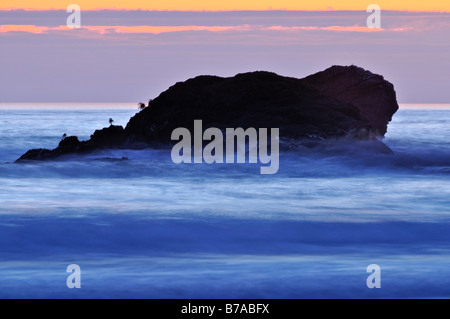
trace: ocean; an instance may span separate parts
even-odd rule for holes
[[[138,110],[135,104],[0,104],[0,298],[450,298],[450,105],[402,105],[390,124],[384,141],[395,154],[381,154],[357,145],[340,145],[346,152],[306,151],[301,149],[281,153],[278,174],[259,175],[260,164],[173,164],[169,150],[105,150],[94,154],[73,156],[63,161],[13,163],[30,148],[55,148],[64,134],[86,139],[96,130],[107,126],[110,117],[116,125],[124,125]],[[67,266],[76,263],[81,269],[81,288],[69,289]],[[367,288],[367,267],[373,264],[379,265],[381,288]]]

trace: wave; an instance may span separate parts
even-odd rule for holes
[[[312,149],[298,147],[288,152],[284,151],[280,153],[278,176],[309,177],[357,176],[363,174],[412,174],[448,175],[450,171],[450,149],[445,149],[439,145],[434,147],[418,147],[405,150],[397,150],[392,147],[393,154],[386,154],[384,147],[380,152],[380,146],[369,142],[340,142]],[[152,149],[144,150],[106,150],[87,155],[69,155],[58,160],[43,162],[29,162],[25,164],[16,164],[12,162],[6,162],[0,163],[0,177],[20,178],[47,177],[67,177],[128,178],[139,176],[188,176],[194,174],[219,175],[225,177],[227,173],[231,177],[259,174],[260,163],[254,164],[247,163],[243,164],[184,164],[175,164],[171,161],[170,150]]]
[[[97,213],[85,218],[62,216],[42,216],[38,218],[31,218],[27,216],[5,215],[0,223],[0,241],[2,249],[0,260],[13,258],[17,260],[64,254],[94,254],[100,252],[104,254],[168,256],[175,254],[230,254],[253,255],[288,255],[292,254],[319,255],[363,254],[368,255],[381,252],[387,255],[407,254],[417,252],[424,254],[441,254],[448,256],[450,237],[447,223],[392,222],[322,222],[291,220],[264,220],[240,218],[207,217],[193,217],[184,219],[162,218],[153,218],[136,214],[109,214]],[[7,244],[12,240],[16,241],[14,245]],[[79,233],[82,228],[83,234]]]
[[[450,237],[448,226],[435,223],[350,223],[283,221],[268,221],[217,219],[151,219],[133,216],[102,215],[89,218],[3,218],[0,227],[0,244],[2,248],[0,259],[2,298],[28,298],[32,297],[75,298],[402,298],[433,298],[449,296],[448,262]],[[82,289],[71,291],[65,287],[67,264],[78,263],[82,270]],[[378,263],[381,267],[382,289],[373,290],[366,287],[367,265]]]

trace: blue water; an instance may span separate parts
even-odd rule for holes
[[[449,298],[450,291],[450,109],[401,109],[394,117],[385,140],[395,154],[386,156],[356,145],[343,145],[347,151],[340,154],[301,150],[280,154],[280,171],[274,175],[259,175],[259,164],[173,164],[168,150],[108,150],[87,156],[75,156],[64,161],[18,164],[13,162],[31,147],[55,148],[64,133],[86,139],[95,129],[107,126],[110,117],[123,126],[138,109],[133,106],[55,106],[49,107],[0,105],[0,298],[7,298],[375,298]],[[381,289],[368,289],[366,267],[377,263],[381,268]],[[81,268],[81,289],[67,289],[68,264],[78,264]],[[103,158],[119,158],[127,156],[129,161],[110,161]]]

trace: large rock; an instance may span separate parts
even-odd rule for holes
[[[323,71],[307,77],[303,81],[325,94],[332,96],[342,101],[350,103],[356,107],[364,118],[368,120],[376,135],[384,136],[387,131],[387,125],[392,119],[392,115],[399,109],[396,99],[396,94],[393,85],[387,81],[380,75],[374,74],[359,67],[355,66],[346,67],[342,66],[334,66]]]
[[[320,141],[341,138],[347,138],[361,140],[376,140],[376,136],[384,136],[388,123],[398,108],[393,85],[380,76],[355,66],[335,66],[304,79],[285,77],[269,72],[255,72],[239,74],[230,78],[223,78],[215,76],[201,76],[177,83],[152,101],[149,106],[131,118],[125,129],[117,126],[111,126],[95,132],[88,141],[79,141],[71,136],[68,141],[63,140],[55,150],[32,150],[23,155],[20,160],[55,158],[64,154],[84,152],[105,148],[134,148],[155,145],[171,145],[171,133],[175,128],[184,127],[193,130],[194,119],[202,119],[204,129],[211,127],[222,129],[229,127],[280,128],[280,139],[295,140],[308,147],[312,147]]]

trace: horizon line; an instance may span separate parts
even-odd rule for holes
[[[123,105],[127,104],[132,105],[136,105],[140,102],[109,102],[105,101],[101,102],[95,102],[89,101],[91,102],[75,101],[53,101],[51,102],[0,102],[0,106],[10,105],[33,104],[33,105],[44,104],[52,105],[57,104],[84,104],[88,105],[101,104],[106,104]],[[446,103],[438,102],[427,103],[427,102],[422,103],[410,102],[398,102],[399,105],[409,106],[422,105],[431,105],[435,106],[439,105],[444,106],[450,106],[450,102]]]
[[[220,10],[206,10],[202,9],[194,10],[174,10],[166,9],[168,10],[150,9],[138,9],[116,8],[101,8],[85,9],[81,8],[82,11],[88,11],[92,12],[99,11],[124,11],[155,12],[184,12],[205,13],[228,12],[321,12],[366,12],[366,8],[358,9],[360,10],[354,9],[321,9],[323,10],[315,9],[310,10],[306,9],[242,9]],[[62,11],[66,12],[66,8],[0,8],[0,12],[3,11],[22,11],[31,12],[54,11]],[[450,13],[450,10],[443,10],[439,9],[429,10],[420,10],[398,9],[382,9],[383,12],[399,12],[422,13]]]

